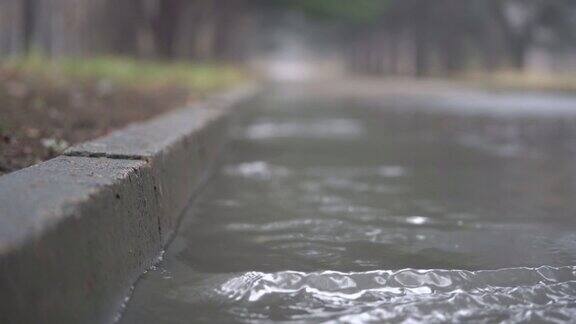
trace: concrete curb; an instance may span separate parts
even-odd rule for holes
[[[147,122],[133,125],[102,138],[72,147],[58,158],[0,177],[0,323],[104,323],[113,321],[135,280],[155,262],[176,229],[180,215],[209,175],[210,171],[226,140],[232,114],[231,108],[256,94],[256,86],[249,86],[212,97],[194,106],[169,113]]]

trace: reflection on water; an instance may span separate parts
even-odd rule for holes
[[[458,114],[458,110],[369,103],[356,100],[344,101],[292,95],[278,91],[267,95],[246,112],[245,121],[239,128],[225,165],[186,217],[163,262],[140,281],[123,319],[125,323],[158,323],[304,321],[379,322],[423,321],[428,322],[461,321],[568,321],[576,316],[576,185],[574,114],[523,115],[521,107],[512,107],[510,114],[494,114],[490,111]]]

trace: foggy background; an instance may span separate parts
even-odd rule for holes
[[[572,73],[576,67],[576,2],[567,0],[281,0],[2,0],[0,4],[0,56],[5,57],[36,53],[52,57],[101,55],[110,54],[152,59],[232,62],[237,64],[282,60],[285,65],[273,67],[294,77],[305,74],[302,67],[295,64],[305,58],[336,69],[361,74],[415,76],[445,76],[465,72],[515,70],[560,73]]]

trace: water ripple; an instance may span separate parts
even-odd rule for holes
[[[393,271],[385,270],[362,272],[337,272],[333,271],[309,272],[286,271],[273,273],[249,272],[231,278],[216,289],[217,294],[233,304],[234,313],[238,320],[250,321],[266,319],[296,321],[303,320],[351,322],[412,321],[443,322],[449,319],[459,321],[473,320],[478,322],[503,321],[517,322],[529,320],[561,320],[576,315],[576,302],[573,298],[576,292],[576,267],[543,267],[534,268],[512,268],[474,271],[458,270],[425,270],[405,269]],[[280,319],[277,314],[283,314]]]

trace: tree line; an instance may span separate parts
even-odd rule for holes
[[[331,39],[351,70],[362,73],[381,74],[397,74],[421,76],[447,74],[471,69],[494,70],[506,68],[525,69],[530,50],[538,47],[553,52],[570,52],[576,43],[576,3],[571,0],[281,0],[1,0],[0,5],[0,56],[20,55],[35,52],[52,57],[103,54],[120,54],[146,58],[241,61],[257,50],[261,40],[283,14],[299,12],[319,28],[325,27],[332,31]]]
[[[365,25],[347,41],[351,49],[349,55],[350,65],[356,70],[371,73],[383,73],[412,74],[418,76],[448,74],[470,69],[491,71],[501,69],[513,69],[522,70],[527,67],[529,55],[533,49],[538,48],[552,54],[566,52],[573,54],[576,41],[576,2],[567,0],[398,0],[388,1],[388,5],[370,25]]]
[[[234,0],[1,0],[0,5],[0,55],[4,56],[25,54],[31,52],[37,52],[51,57],[92,55],[97,54],[120,54],[140,57],[170,59],[177,58],[186,58],[203,60],[214,59],[230,59],[237,58],[244,52],[241,34],[246,33],[252,23],[251,11],[246,8],[250,1]]]

